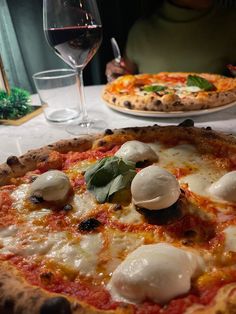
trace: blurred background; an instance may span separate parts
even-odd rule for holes
[[[36,91],[32,79],[32,75],[37,72],[51,69],[66,68],[66,64],[57,57],[52,49],[47,45],[43,31],[43,23],[42,12],[43,0],[0,0],[0,53],[10,85],[24,88],[33,93]],[[106,63],[113,58],[110,40],[111,36],[116,38],[123,53],[128,31],[131,26],[138,17],[147,15],[152,11],[154,7],[162,2],[161,0],[97,0],[99,7],[103,25],[103,42],[98,52],[92,60],[86,67],[84,73],[84,81],[85,85],[89,85],[102,84],[106,83],[105,72]],[[231,7],[235,5],[235,1],[225,0],[220,0],[218,5]]]
[[[32,79],[32,75],[37,72],[51,69],[62,68],[67,68],[66,64],[58,58],[46,42],[43,31],[43,21],[42,12],[43,0],[1,0],[0,17],[0,51],[7,76],[11,86],[16,86],[27,89],[31,92],[35,92],[35,88]],[[127,35],[129,29],[136,19],[150,10],[156,1],[150,0],[97,0],[99,7],[103,25],[103,42],[98,52],[92,60],[86,67],[84,74],[84,81],[85,85],[102,84],[106,82],[105,73],[104,75],[106,63],[113,58],[110,40],[111,37],[115,37],[123,51]]]

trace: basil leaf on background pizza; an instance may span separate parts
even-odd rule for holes
[[[199,76],[195,75],[189,75],[187,78],[187,86],[196,86],[205,91],[210,91],[215,89],[215,87],[212,83],[205,79]]]
[[[148,86],[144,86],[143,89],[144,91],[149,92],[156,92],[163,91],[168,87],[166,87],[162,85],[152,85]]]
[[[129,161],[125,161],[118,157],[114,156],[115,157],[107,157],[102,159],[96,163],[87,170],[85,174],[85,180],[87,185],[87,189],[94,194],[96,198],[99,203],[103,203],[109,200],[109,198],[117,192],[130,186],[132,180],[136,174],[135,167],[135,163]]]

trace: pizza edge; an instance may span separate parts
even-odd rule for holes
[[[40,287],[29,284],[23,277],[17,269],[6,262],[2,262],[0,270],[0,313],[15,314],[32,314],[32,309],[34,309],[34,313],[56,313],[54,308],[50,307],[50,301],[55,305],[56,302],[61,302],[65,303],[62,305],[65,314],[75,314],[104,313],[102,310],[98,310],[91,306],[82,302],[79,302],[73,298],[65,297],[65,295],[57,293],[52,293]],[[106,311],[107,314],[114,313],[111,311]]]
[[[229,134],[225,134],[214,131],[210,128],[197,128],[193,126],[194,122],[188,118],[178,125],[162,126],[157,125],[142,127],[133,127],[117,129],[112,130],[108,129],[103,133],[95,135],[91,135],[65,140],[61,140],[38,149],[31,150],[19,157],[13,156],[8,157],[6,162],[0,165],[0,186],[9,184],[11,179],[25,175],[29,171],[36,169],[38,163],[47,161],[51,152],[56,151],[60,153],[65,153],[72,151],[82,152],[92,148],[104,146],[111,147],[115,145],[115,141],[114,137],[118,136],[125,137],[126,141],[130,139],[136,139],[141,141],[146,138],[150,140],[156,139],[160,136],[164,136],[172,138],[174,133],[179,139],[188,140],[193,140],[195,145],[201,146],[201,148],[207,152],[211,146],[213,151],[217,144],[223,145],[229,149],[232,149],[236,154],[236,138]]]
[[[35,314],[43,313],[44,314],[54,313],[55,308],[50,308],[50,304],[55,305],[56,302],[63,302],[63,313],[68,314],[130,314],[134,312],[129,305],[117,308],[116,310],[106,310],[108,311],[99,310],[85,303],[59,293],[52,293],[40,287],[28,283],[22,276],[20,272],[6,262],[1,263],[0,276],[0,312],[10,314],[32,314],[32,308]],[[209,305],[205,306],[196,303],[190,306],[184,313],[187,314],[214,314],[218,313],[231,314],[236,312],[236,283],[228,284],[218,290],[217,295]]]
[[[20,157],[12,156],[8,158],[7,163],[0,165],[0,186],[10,183],[10,178],[22,176],[27,172],[35,169],[38,162],[46,161],[52,151],[57,151],[63,153],[70,151],[84,151],[93,148],[104,146],[111,147],[115,144],[113,140],[117,135],[128,140],[131,138],[141,140],[142,138],[151,139],[149,138],[157,139],[161,136],[165,135],[173,137],[173,134],[179,138],[188,139],[195,139],[195,144],[207,151],[210,147],[214,148],[216,145],[220,145],[226,154],[224,147],[228,147],[230,152],[236,153],[236,140],[233,136],[218,133],[209,129],[188,127],[187,120],[178,126],[155,126],[127,128],[113,130],[108,130],[103,134],[98,135],[59,141],[41,148],[30,151]],[[47,300],[56,297],[62,297],[70,302],[71,310],[68,314],[89,313],[116,313],[125,314],[134,312],[128,307],[120,307],[113,311],[106,311],[98,310],[93,307],[61,294],[51,293],[40,287],[34,286],[26,282],[19,271],[6,262],[1,262],[0,275],[0,312],[12,314],[20,313],[31,314],[34,307],[36,313],[41,313],[40,309]],[[187,309],[186,314],[201,314],[223,312],[221,313],[230,314],[236,312],[236,284],[230,284],[223,287],[218,291],[217,296],[209,306],[193,305]]]
[[[131,95],[120,95],[114,94],[111,90],[117,83],[117,79],[104,87],[102,94],[102,98],[109,104],[119,107],[131,110],[154,111],[166,112],[187,111],[210,109],[226,105],[236,100],[236,83],[224,91],[203,91],[196,93],[190,93],[182,98],[175,94],[167,94],[162,96],[155,93],[151,93],[145,96]],[[201,73],[197,73],[177,72],[173,73],[169,72],[162,72],[158,75],[173,75],[173,77],[177,76],[196,75],[214,80],[221,81],[227,80],[229,82],[236,82],[234,79],[215,74]],[[139,74],[132,77],[141,77],[148,74]]]

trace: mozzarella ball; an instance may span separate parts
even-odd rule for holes
[[[150,161],[157,161],[158,157],[154,150],[147,144],[139,141],[133,140],[135,141],[128,141],[121,146],[119,150],[115,153],[115,157],[116,156],[129,161],[138,162],[147,160]]]
[[[149,166],[140,171],[134,178],[131,184],[131,190],[133,202],[137,206],[152,210],[164,209],[170,206],[175,203],[178,199],[180,195],[180,187],[178,182],[174,175],[163,169],[157,166]]]
[[[138,248],[126,257],[126,259],[116,268],[108,285],[108,289],[115,301],[120,301],[132,303],[140,303],[147,299],[157,303],[163,304],[178,296],[188,293],[191,287],[191,279],[199,274],[203,269],[205,265],[203,259],[195,253],[186,250],[180,249],[168,244],[162,243],[158,244],[144,245]]]
[[[66,174],[60,171],[56,170],[52,170],[46,172],[39,176],[37,178],[31,185],[29,191],[30,196],[34,196],[41,197],[46,201],[60,201],[65,200],[71,188],[71,185],[69,179],[66,175]]]

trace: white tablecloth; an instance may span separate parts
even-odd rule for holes
[[[50,125],[45,119],[43,114],[42,114],[19,126],[12,126],[0,125],[0,162],[4,162],[9,155],[20,155],[30,149],[37,148],[60,139],[75,137],[67,133],[64,126]],[[174,124],[178,124],[186,118],[146,118],[127,115],[114,111],[107,107],[101,98],[101,91],[104,86],[90,86],[85,88],[85,92],[87,101],[87,107],[89,116],[105,120],[107,123],[107,128],[118,128],[132,126],[141,126],[157,124],[161,125]],[[211,126],[213,129],[236,135],[236,106],[214,113],[192,117],[196,126],[202,127]],[[39,97],[33,94],[32,99],[33,104],[40,104]]]

